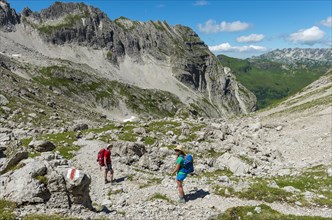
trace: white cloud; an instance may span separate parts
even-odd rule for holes
[[[262,41],[265,37],[264,35],[260,34],[251,34],[247,36],[243,36],[236,38],[236,41],[240,43],[256,42],[258,42]]]
[[[200,24],[198,24],[198,30],[207,34],[211,33],[224,32],[229,32],[242,31],[247,29],[251,26],[248,23],[242,22],[241,21],[227,22],[224,21],[218,24],[215,20],[209,19],[210,20],[206,21],[204,25]]]
[[[294,33],[290,34],[289,38],[287,39],[294,43],[298,43],[302,44],[313,45],[317,43],[320,43],[324,36],[325,36],[325,32],[324,32],[318,28],[320,27],[314,26],[313,27],[306,29],[302,29]]]
[[[160,4],[155,7],[157,8],[164,8],[166,6],[164,4]]]
[[[194,6],[204,6],[210,4],[205,0],[197,0],[194,4]]]
[[[224,43],[219,45],[213,46],[209,46],[209,49],[213,52],[259,52],[268,50],[265,47],[261,46],[254,45],[244,46],[232,46],[228,43]]]
[[[328,16],[326,20],[322,20],[321,23],[322,25],[332,28],[332,16],[329,16],[329,18]]]

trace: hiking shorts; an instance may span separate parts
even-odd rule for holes
[[[105,164],[107,165],[107,169],[108,171],[112,171],[112,164],[110,163]]]
[[[185,173],[181,173],[183,172],[179,173],[178,173],[176,177],[176,180],[181,181],[182,181],[186,178],[187,174]]]

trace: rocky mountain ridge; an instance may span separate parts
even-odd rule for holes
[[[303,65],[308,67],[315,66],[323,66],[332,65],[332,48],[286,48],[284,49],[279,49],[271,51],[262,55],[250,58],[250,59],[255,60],[267,60],[276,62],[293,66]]]
[[[1,41],[8,42],[8,53],[14,53],[13,47],[22,46],[45,56],[43,60],[59,58],[77,63],[84,63],[93,69],[97,74],[112,80],[119,80],[125,83],[136,85],[143,88],[159,89],[170,92],[180,97],[181,101],[187,104],[194,103],[206,111],[209,116],[219,116],[229,114],[249,113],[255,109],[255,99],[252,93],[239,84],[230,70],[221,66],[217,58],[210,52],[208,48],[190,28],[179,25],[172,27],[165,22],[145,22],[132,21],[122,17],[112,21],[100,10],[80,3],[62,3],[58,2],[36,14],[26,7],[22,12],[18,24],[12,32],[3,32]],[[170,80],[173,82],[167,84],[163,83]],[[23,61],[25,56],[30,56],[26,54],[21,57]],[[41,65],[48,65],[46,61]],[[150,80],[155,77],[159,80]],[[137,78],[137,74],[143,76]]]

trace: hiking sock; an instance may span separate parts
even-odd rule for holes
[[[185,203],[185,198],[183,197],[179,197],[179,198],[178,202],[181,203]]]

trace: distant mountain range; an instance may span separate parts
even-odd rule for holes
[[[254,61],[257,60],[265,60],[277,62],[282,64],[293,65],[318,66],[331,65],[332,61],[332,48],[310,48],[304,49],[306,48],[288,48],[284,49],[278,49],[250,59]]]
[[[218,57],[224,67],[225,66],[230,67],[237,78],[242,84],[256,95],[257,99],[257,109],[263,108],[286,97],[299,91],[312,82],[316,80],[330,69],[332,68],[332,49],[302,49],[296,48],[294,49],[289,49],[275,50],[259,56],[243,60],[220,55]]]

